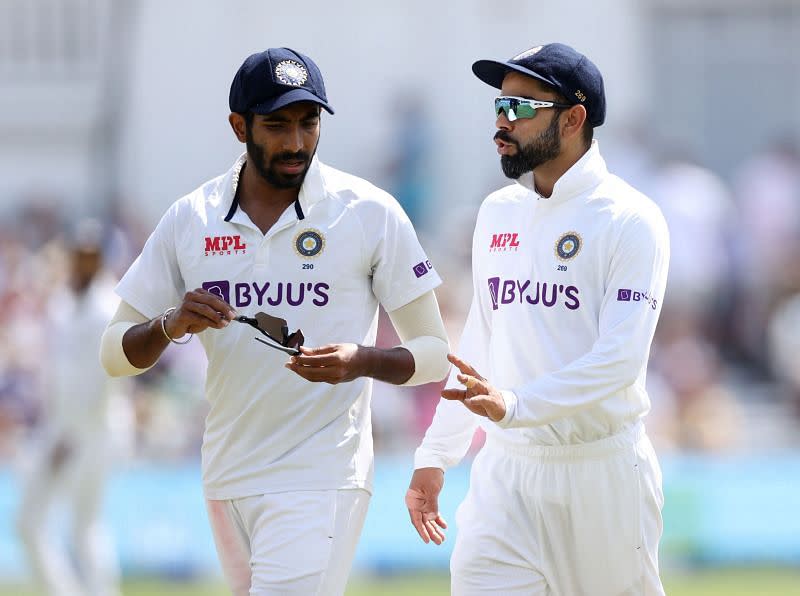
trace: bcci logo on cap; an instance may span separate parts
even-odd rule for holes
[[[306,83],[308,77],[308,73],[305,67],[298,62],[291,60],[284,60],[277,65],[275,69],[275,76],[282,84],[293,86],[301,86]]]

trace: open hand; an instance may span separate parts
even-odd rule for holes
[[[480,375],[473,367],[453,354],[448,354],[448,360],[459,369],[460,373],[456,376],[460,383],[465,386],[465,390],[455,389],[447,389],[441,392],[442,397],[449,400],[460,401],[473,413],[486,417],[495,422],[502,420],[506,413],[505,401],[499,391],[492,387],[485,378]]]
[[[422,468],[415,470],[405,497],[405,500],[411,521],[421,538],[426,544],[432,541],[439,546],[446,539],[443,530],[447,528],[447,524],[440,514],[438,508],[438,498],[444,483],[444,471],[439,468]]]

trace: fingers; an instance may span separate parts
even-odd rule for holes
[[[423,514],[423,519],[429,515],[432,517],[425,519],[424,526],[430,538],[435,544],[440,545],[445,541],[445,535],[439,527],[446,527],[446,523],[444,526],[440,525],[445,522],[436,514]]]
[[[208,305],[203,303],[189,302],[184,302],[181,308],[183,314],[187,314],[191,316],[193,325],[205,325],[205,327],[213,327],[219,329],[226,327],[229,323],[229,319],[225,316]]]
[[[299,348],[302,354],[308,356],[313,356],[334,353],[339,347],[335,344],[329,344],[314,348],[310,347],[302,346]]]
[[[446,389],[441,392],[441,397],[445,399],[459,401],[463,401],[466,397],[466,391],[458,389]]]
[[[480,380],[484,379],[473,367],[464,361],[454,354],[448,354],[448,360],[461,371],[461,373],[472,376]]]
[[[284,367],[294,372],[305,379],[312,382],[326,382],[335,383],[339,374],[333,369],[328,367],[304,366],[291,360],[284,365]]]
[[[217,295],[201,288],[199,288],[185,294],[184,302],[193,302],[206,305],[228,320],[232,320],[236,315],[235,310],[226,302]]]
[[[409,488],[405,498],[411,522],[420,537],[424,543],[434,542],[435,544],[440,545],[445,541],[445,536],[441,529],[447,528],[447,524],[441,517],[436,509],[435,501],[431,502],[425,496],[423,492]],[[434,509],[431,511],[426,511],[426,509]]]

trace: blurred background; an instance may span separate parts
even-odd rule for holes
[[[506,59],[533,45],[561,40],[588,55],[604,74],[608,100],[607,123],[595,132],[610,169],[653,198],[665,213],[673,239],[669,289],[651,356],[649,382],[653,408],[646,422],[664,468],[665,531],[660,554],[669,594],[800,594],[800,116],[800,0],[574,0],[568,4],[477,0],[308,2],[148,0],[0,0],[0,471],[0,582],[10,594],[25,594],[31,571],[19,538],[23,490],[53,426],[53,372],[65,361],[91,378],[99,368],[58,336],[58,296],[73,288],[75,225],[88,217],[101,224],[97,248],[105,266],[97,275],[108,281],[123,274],[170,203],[229,168],[242,150],[227,125],[229,82],[246,55],[273,46],[289,46],[312,56],[323,72],[335,116],[324,115],[319,155],[328,164],[368,179],[395,194],[415,223],[422,242],[446,282],[437,293],[453,343],[457,342],[470,297],[470,238],[478,206],[487,193],[505,184],[492,141],[494,90],[479,82],[469,68],[479,58]],[[112,387],[107,408],[110,440],[102,452],[112,457],[102,509],[127,594],[224,594],[201,495],[199,471],[205,357],[197,341],[171,348],[152,372]],[[456,528],[443,547],[425,546],[416,538],[403,504],[414,451],[435,409],[440,385],[403,389],[376,384],[372,410],[376,440],[376,488],[351,583],[351,594],[447,594],[447,560]],[[469,459],[448,473],[441,507],[449,521],[467,489]],[[392,328],[382,319],[380,344],[393,344]],[[54,509],[53,536],[69,526]]]

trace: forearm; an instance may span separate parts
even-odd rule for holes
[[[377,380],[397,385],[402,384],[409,380],[414,373],[415,368],[414,357],[407,349],[400,347],[386,349],[371,347],[359,346],[359,358],[363,359],[363,374],[358,376],[372,377]]]
[[[130,327],[123,336],[122,345],[125,355],[130,363],[137,368],[148,368],[153,366],[158,360],[170,342],[162,330],[161,321],[161,315],[151,320]]]

